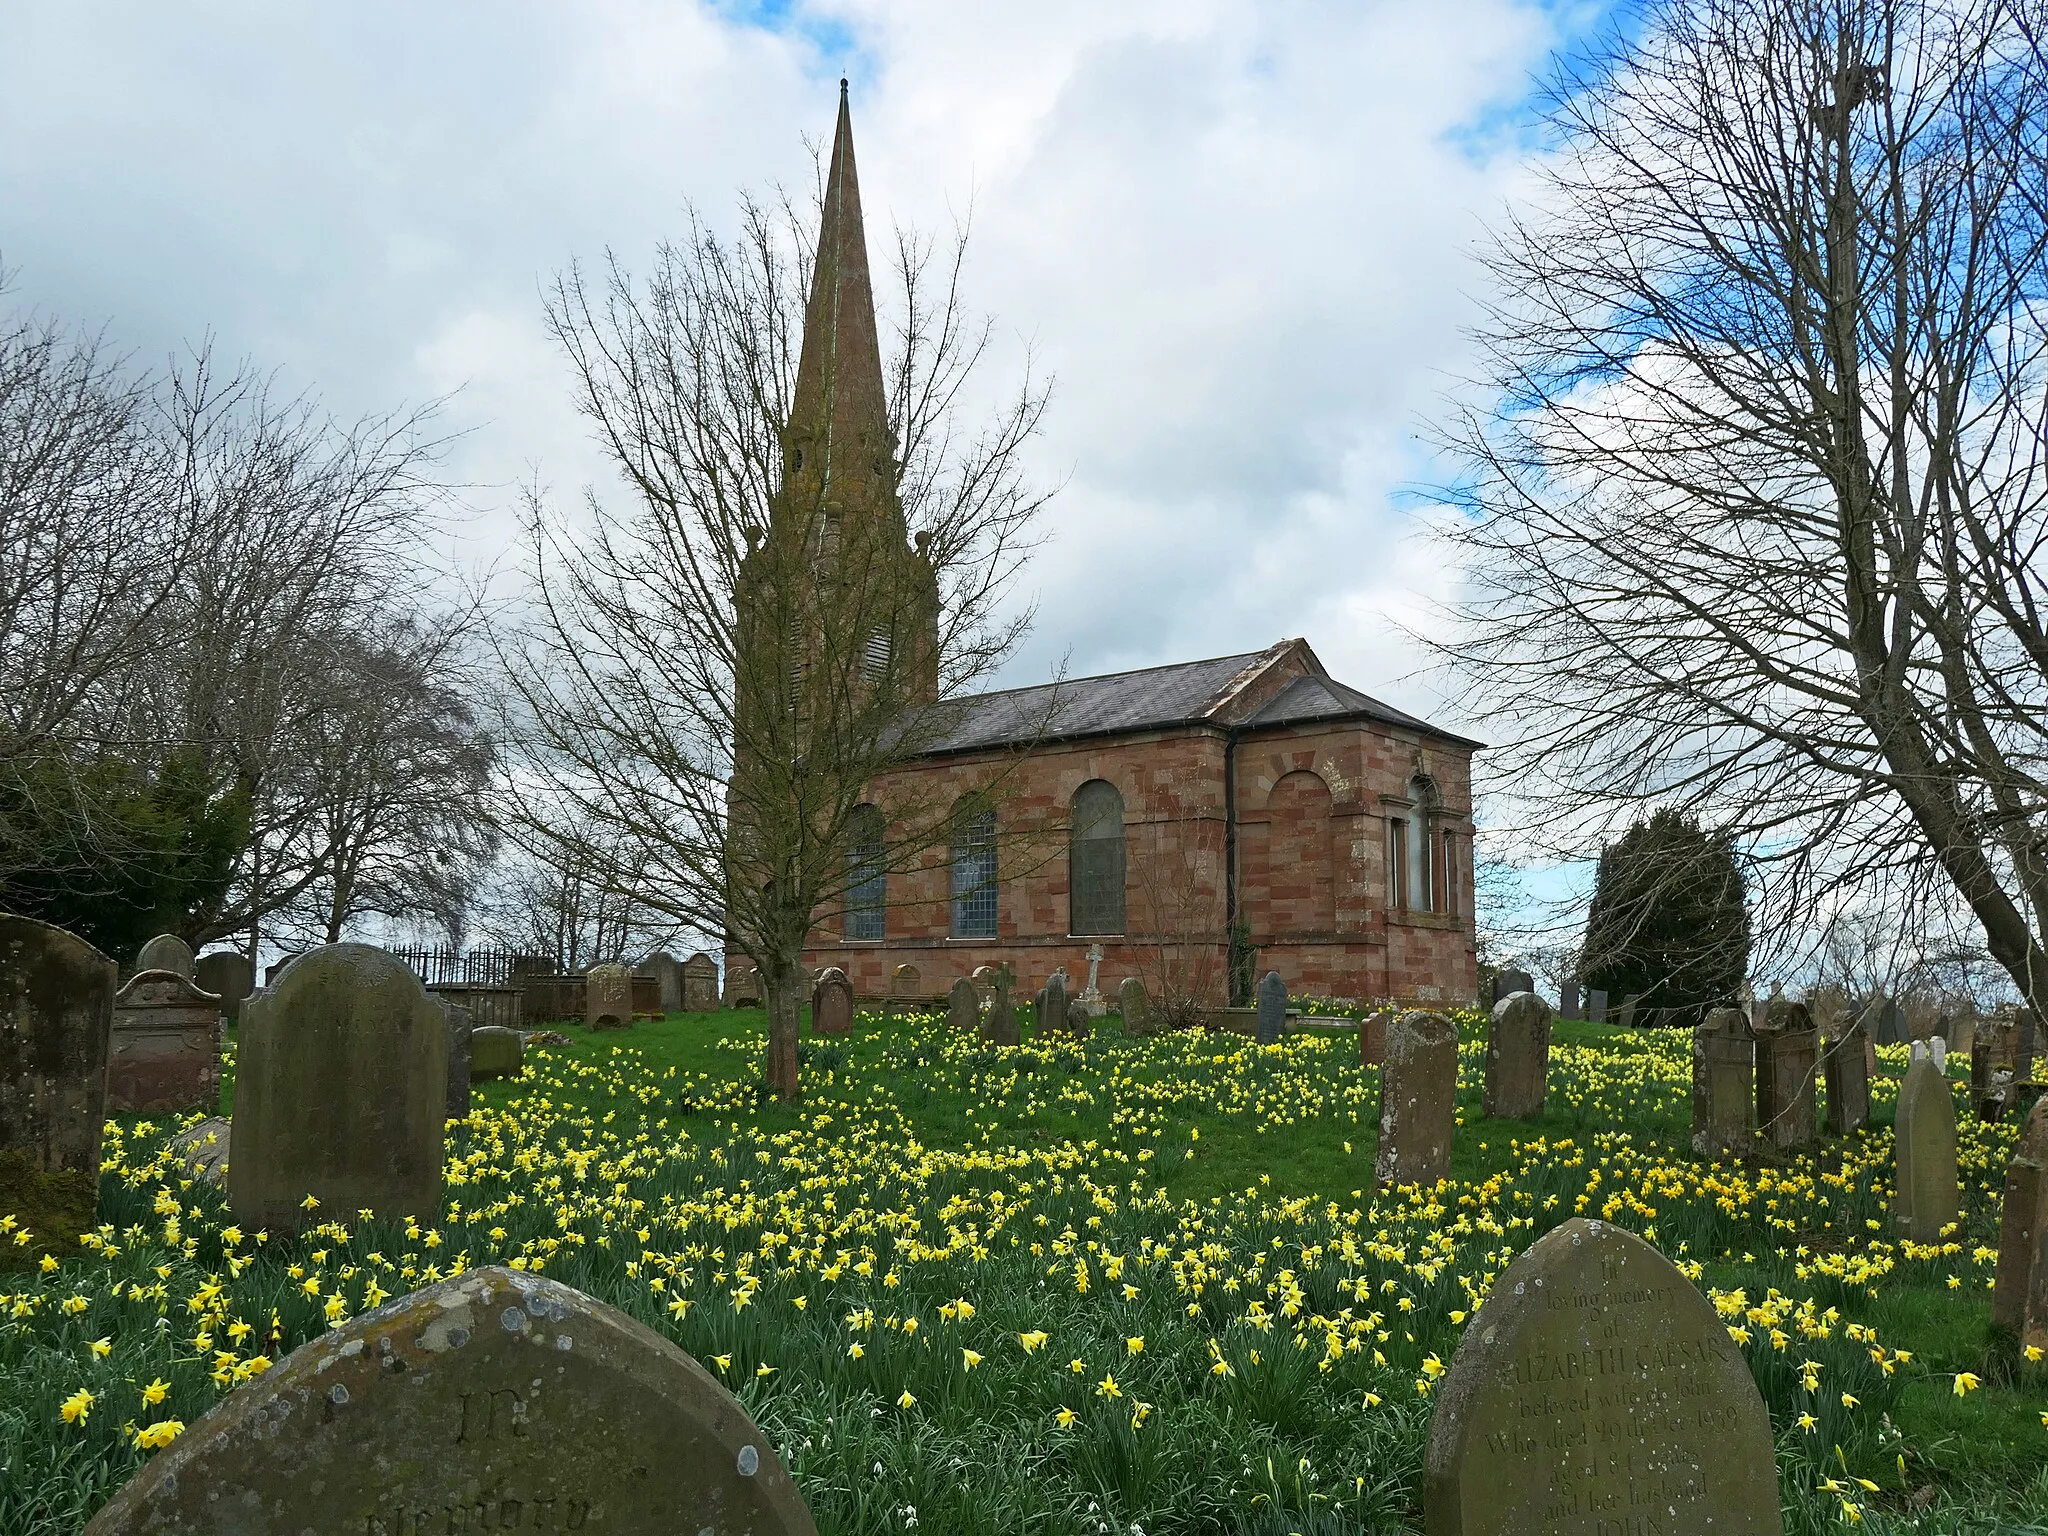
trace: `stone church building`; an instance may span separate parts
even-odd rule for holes
[[[841,966],[861,996],[888,996],[898,967],[915,968],[914,995],[933,998],[981,965],[1008,962],[1026,993],[1061,966],[1081,989],[1095,960],[1103,993],[1134,974],[1152,989],[1224,1003],[1234,950],[1258,974],[1275,969],[1295,994],[1439,1002],[1472,1000],[1477,985],[1472,902],[1471,755],[1479,746],[1332,679],[1305,639],[1288,639],[1256,651],[945,701],[942,730],[924,737],[919,755],[874,783],[847,856],[849,872],[877,869],[896,803],[956,804],[949,845],[929,848],[911,868],[858,876],[844,905],[820,918],[803,956],[807,969]],[[847,103],[842,89],[784,472],[829,510],[831,525],[877,529],[901,561],[921,566],[923,547],[909,548],[886,459],[874,446],[890,442]],[[929,664],[935,590],[876,625],[866,644]]]

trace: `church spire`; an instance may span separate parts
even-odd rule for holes
[[[842,79],[834,139],[826,171],[821,225],[785,450],[785,490],[829,513],[893,512],[892,525],[902,521],[895,494],[893,455],[851,129],[847,82]]]

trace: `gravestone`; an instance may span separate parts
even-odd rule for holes
[[[1600,989],[1590,989],[1586,995],[1586,1021],[1594,1023],[1604,1023],[1606,1019],[1607,995],[1605,991]]]
[[[728,954],[725,977],[726,987],[724,1003],[727,1009],[760,1007],[763,996],[757,967],[748,959]]]
[[[1068,1016],[1065,972],[1057,969],[1036,996],[1034,1011],[1035,1032],[1041,1036],[1062,1031],[1067,1027]]]
[[[585,976],[585,1027],[592,1032],[627,1029],[632,1026],[633,1014],[630,972],[622,964],[607,962],[591,966]]]
[[[665,1015],[684,1011],[682,963],[666,952],[660,952],[646,958],[636,970],[636,974],[653,978],[656,983],[656,1010]]]
[[[239,1018],[241,1005],[254,990],[254,968],[247,957],[237,950],[214,951],[198,958],[193,975],[198,987],[219,997],[221,1018],[232,1021]]]
[[[891,973],[890,984],[891,988],[890,999],[893,1007],[901,1007],[923,1001],[922,980],[920,969],[915,964],[904,963],[896,966]]]
[[[1959,1200],[1956,1121],[1951,1088],[1946,1075],[1946,1044],[1941,1035],[1914,1041],[1909,1067],[1899,1093],[1895,1127],[1895,1166],[1894,1223],[1901,1236],[1919,1244],[1939,1243],[1943,1228],[1959,1219]]]
[[[1532,1119],[1541,1116],[1545,1102],[1552,1013],[1547,1003],[1531,991],[1520,991],[1502,998],[1493,1009],[1487,1044],[1484,1091],[1484,1113],[1489,1117]]]
[[[469,1042],[471,1079],[476,1080],[515,1076],[522,1070],[523,1062],[524,1037],[518,1031],[500,1026],[482,1026],[472,1030]]]
[[[1393,1017],[1392,1011],[1383,1009],[1375,1011],[1360,1021],[1360,1065],[1378,1066],[1384,1063],[1387,1029]]]
[[[1633,1029],[1636,1025],[1636,1016],[1640,998],[1635,994],[1629,994],[1623,1000],[1619,1009],[1617,1022],[1622,1029]]]
[[[1256,1038],[1259,1044],[1268,1045],[1277,1043],[1285,1027],[1288,999],[1288,989],[1276,971],[1268,971],[1259,984],[1257,995]]]
[[[203,1118],[173,1135],[166,1144],[166,1149],[191,1177],[219,1186],[225,1183],[231,1140],[231,1122],[225,1117],[215,1115]]]
[[[317,1531],[360,1536],[422,1536],[451,1532],[586,1530],[592,1536],[814,1536],[817,1529],[774,1447],[738,1402],[677,1346],[621,1313],[548,1278],[488,1266],[437,1283],[316,1337],[209,1410],[139,1471],[87,1526],[88,1536],[288,1536]]]
[[[682,1010],[688,1012],[716,1012],[719,1005],[719,981],[717,964],[709,955],[699,952],[683,962],[681,967],[682,987]]]
[[[1012,999],[1014,973],[1006,962],[989,969],[993,994],[983,1020],[982,1029],[985,1040],[994,1047],[1015,1047],[1021,1043],[1021,1034]]]
[[[1519,967],[1510,967],[1496,972],[1493,988],[1493,1000],[1494,1004],[1517,992],[1534,992],[1534,980],[1529,972]]]
[[[1937,997],[1926,989],[1916,989],[1907,993],[1900,1005],[1902,1039],[1908,1042],[1924,1040],[1942,1032],[1944,1028]]]
[[[1424,1529],[1432,1536],[1780,1536],[1782,1525],[1770,1417],[1744,1357],[1709,1301],[1653,1246],[1618,1226],[1574,1216],[1537,1241],[1505,1270],[1467,1326],[1437,1391],[1424,1458]]]
[[[1150,1036],[1154,1030],[1148,994],[1142,980],[1136,977],[1128,977],[1121,982],[1118,989],[1119,1009],[1126,1035],[1134,1036]]]
[[[1752,1119],[1756,1043],[1743,1009],[1732,1007],[1711,1008],[1694,1031],[1692,1083],[1692,1151],[1697,1157],[1718,1158],[1750,1156],[1754,1149]]]
[[[1409,1184],[1433,1185],[1448,1175],[1454,1122],[1457,1063],[1457,1033],[1449,1018],[1433,1012],[1415,1011],[1401,1015],[1387,1030],[1381,1089],[1381,1110],[1375,1171],[1376,1187]]]
[[[2048,1098],[2038,1099],[2024,1124],[2006,1176],[1991,1318],[1994,1330],[2010,1350],[2022,1351],[2030,1347],[2048,1350]]]
[[[475,1029],[473,1011],[465,1004],[448,1000],[438,1000],[447,1020],[448,1048],[446,1115],[450,1119],[464,1119],[471,1113],[471,1039]]]
[[[1818,1060],[1818,1036],[1806,1005],[1774,995],[1765,1006],[1763,1023],[1755,1029],[1756,1123],[1760,1144],[1777,1152],[1792,1152],[1811,1145],[1816,1139],[1816,1083]]]
[[[298,957],[276,983],[249,1001],[242,1022],[236,1068],[234,1119],[237,1154],[230,1165],[229,1199],[237,1222],[246,1228],[291,1231],[370,1208],[385,1219],[406,1215],[433,1219],[441,1198],[449,1022],[408,967],[384,950],[360,943],[325,945]],[[308,1194],[320,1202],[314,1213],[301,1206]]]
[[[167,970],[138,971],[116,995],[107,1066],[107,1111],[112,1114],[171,1113],[218,1107],[221,1063],[221,999],[178,972]]]
[[[1971,1096],[1980,1119],[1996,1123],[2015,1097],[2020,1063],[2020,1033],[2018,1015],[2010,1008],[2002,1008],[1991,1019],[1979,1022],[1970,1055]]]
[[[1567,978],[1560,985],[1560,995],[1559,1016],[1566,1021],[1578,1021],[1581,1016],[1581,990],[1579,981],[1574,978]]]
[[[955,980],[948,992],[947,1025],[948,1031],[957,1034],[978,1034],[981,1022],[981,1006],[979,990],[971,978],[962,977]]]
[[[188,979],[194,978],[196,964],[191,947],[180,937],[170,934],[161,934],[144,943],[138,955],[134,971],[164,970],[173,972]]]
[[[1845,1135],[1865,1128],[1869,1122],[1873,1046],[1860,1022],[1850,1022],[1841,1032],[1838,1038],[1826,1046],[1822,1067],[1827,1099],[1825,1126],[1830,1134]]]
[[[1067,1006],[1067,1033],[1076,1039],[1087,1040],[1092,1035],[1095,1015],[1090,1004],[1082,996],[1069,999]]]
[[[1897,1002],[1880,995],[1873,1000],[1871,1032],[1874,1042],[1879,1045],[1896,1045],[1903,1042],[1903,1013]]]
[[[837,967],[828,967],[814,986],[812,1001],[813,1032],[820,1035],[841,1035],[851,1032],[853,1020],[853,993],[845,972]]]
[[[0,914],[0,1213],[16,1215],[33,1237],[24,1245],[11,1234],[0,1246],[0,1270],[36,1262],[45,1252],[68,1253],[95,1223],[105,1120],[105,1085],[116,975],[115,963],[70,932],[26,918]]]

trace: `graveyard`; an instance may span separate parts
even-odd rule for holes
[[[437,1315],[526,1348],[634,1321],[702,1367],[715,1391],[671,1355],[629,1369],[660,1386],[603,1434],[696,1455],[676,1403],[738,1401],[746,1489],[821,1531],[1320,1532],[1424,1530],[1462,1499],[1464,1529],[1492,1528],[1512,1497],[1538,1497],[1520,1516],[1569,1530],[1567,1502],[1601,1483],[1526,1365],[1512,1399],[1467,1364],[1504,1328],[1543,1337],[1559,1320],[1514,1312],[1524,1275],[1587,1293],[1572,1266],[1627,1278],[1620,1323],[1670,1356],[1715,1417],[1704,1487],[1671,1473],[1660,1486],[1735,1529],[1946,1531],[2038,1530],[2048,1505],[2048,1374],[1992,1331],[2005,1189],[2022,1122],[1976,1115],[1961,1058],[1943,1062],[1954,1102],[1955,1217],[1921,1241],[1897,1231],[1895,1121],[1910,1050],[1877,1046],[1868,1126],[1739,1156],[1698,1156],[1692,1035],[1553,1019],[1515,1084],[1488,1061],[1516,1059],[1504,1026],[1531,1010],[1520,993],[1493,1017],[1462,1008],[1419,1030],[1388,1025],[1384,1061],[1364,1062],[1355,1021],[1304,998],[1296,1030],[1267,1043],[1223,1030],[1126,1035],[1117,1016],[1041,1030],[1023,1007],[1018,1046],[993,1044],[930,1006],[864,1006],[801,1042],[802,1100],[787,1106],[760,1091],[767,1019],[757,1008],[614,1018],[533,1035],[514,1062],[474,1046],[466,1112],[447,1119],[438,1195],[390,1217],[288,1193],[285,1159],[251,1196],[276,1215],[264,1230],[236,1218],[237,1179],[190,1144],[198,1113],[122,1113],[108,1120],[95,1220],[77,1247],[0,1273],[0,1532],[133,1528],[152,1461],[170,1465],[200,1434],[357,1350],[432,1349]],[[451,1510],[449,1529],[574,1527],[596,1507],[637,1531],[628,1489],[579,1505],[572,1481],[592,1452],[571,1423],[521,1453],[571,1491]],[[1380,1185],[1382,1095],[1431,1097],[1407,1057],[1456,1063],[1440,1137],[1421,1135]],[[245,1124],[263,1045],[260,1005],[223,1048],[218,1109]],[[323,1424],[378,1389],[369,1354],[357,1376],[321,1376]],[[431,1397],[470,1434],[495,1395],[463,1394],[459,1375]],[[361,1150],[306,1134],[292,1155],[345,1162]],[[1517,1484],[1486,1471],[1517,1455],[1539,1470]],[[443,1530],[371,1516],[335,1530]],[[0,1214],[12,1253],[35,1252],[18,1217]],[[1486,1341],[1459,1349],[1493,1294]]]

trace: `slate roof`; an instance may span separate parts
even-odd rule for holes
[[[942,755],[1023,743],[1112,735],[1205,722],[1218,726],[1275,727],[1305,721],[1361,719],[1402,727],[1475,748],[1483,745],[1445,731],[1323,675],[1296,677],[1247,718],[1225,708],[1233,691],[1301,642],[1286,642],[1266,650],[969,696],[936,706],[946,721],[939,735],[920,755]]]

